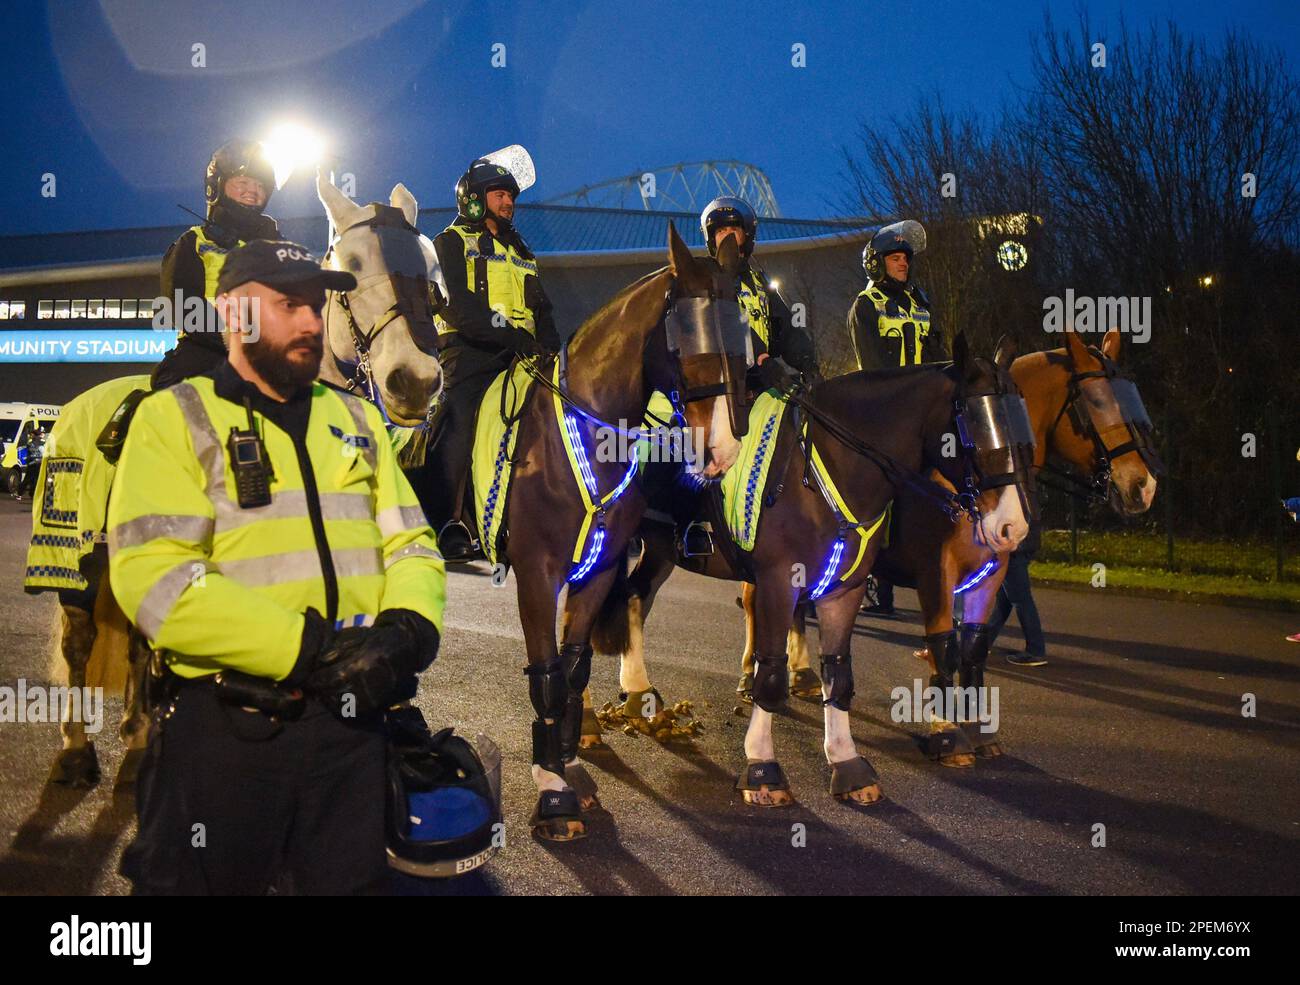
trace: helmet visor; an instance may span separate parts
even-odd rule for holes
[[[490,163],[506,169],[514,178],[521,193],[535,184],[536,175],[534,163],[528,151],[521,145],[515,144],[500,149],[482,156]]]
[[[899,250],[910,248],[913,255],[923,252],[926,247],[926,234],[922,225],[914,220],[904,220],[881,228],[873,237],[870,245],[872,250],[882,255]]]

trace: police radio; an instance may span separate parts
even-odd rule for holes
[[[228,438],[227,449],[235,479],[238,505],[245,509],[266,506],[272,502],[269,483],[272,473],[262,440],[255,428],[251,406],[247,399],[244,403],[248,416],[248,429],[242,430],[232,427]]]

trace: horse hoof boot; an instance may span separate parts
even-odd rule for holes
[[[602,737],[602,730],[594,708],[590,706],[584,706],[583,710],[580,735],[578,744],[580,749],[599,748],[606,746]]]
[[[865,805],[879,801],[883,797],[877,773],[865,757],[858,756],[852,759],[831,764],[832,774],[830,792],[837,800]]]
[[[928,755],[942,766],[957,768],[969,768],[975,765],[976,755],[974,747],[963,730],[949,724],[930,732],[927,745]]]
[[[1004,755],[1004,750],[1000,743],[998,733],[986,733],[982,731],[979,723],[973,722],[963,722],[962,728],[974,749],[977,756],[981,758],[995,758]]]
[[[622,712],[624,717],[631,719],[640,718],[653,723],[662,716],[667,707],[661,695],[654,687],[648,690],[627,692],[623,702]]]
[[[754,675],[751,673],[746,673],[741,675],[737,685],[736,692],[742,702],[752,704],[753,700],[753,693]]]
[[[59,752],[51,769],[49,778],[51,782],[79,789],[87,789],[96,785],[101,778],[101,774],[94,743],[89,741],[85,746],[64,749]]]
[[[567,842],[586,837],[586,827],[580,816],[581,810],[578,794],[572,789],[542,791],[530,821],[530,825],[535,836],[546,841]]]
[[[126,790],[134,787],[137,781],[145,750],[132,748],[127,750],[115,778],[114,785],[114,791]]]
[[[793,696],[803,699],[822,700],[822,682],[818,674],[810,668],[804,668],[794,672],[791,679],[790,690]]]
[[[795,802],[782,769],[776,761],[748,762],[741,772],[735,788],[741,791],[746,804],[765,807],[783,807],[793,805]]]
[[[565,771],[565,781],[577,796],[580,809],[584,812],[601,808],[596,782],[582,765],[575,763],[566,764]]]

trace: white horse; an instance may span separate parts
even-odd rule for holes
[[[143,692],[152,652],[143,637],[127,623],[108,586],[106,549],[103,545],[107,499],[115,471],[95,446],[95,438],[110,419],[118,402],[102,398],[113,387],[124,393],[149,384],[146,376],[99,385],[68,402],[50,438],[51,451],[42,462],[33,517],[33,551],[40,542],[45,553],[35,565],[29,556],[28,592],[58,591],[62,624],[58,650],[67,668],[69,689],[100,686],[123,691],[124,712],[119,734],[128,750],[115,780],[118,787],[134,781],[147,738],[149,720]],[[407,429],[422,426],[442,385],[428,285],[438,267],[432,243],[415,228],[419,205],[402,184],[393,187],[388,204],[357,205],[341,191],[318,176],[317,191],[335,232],[324,265],[353,273],[359,285],[353,291],[329,293],[323,315],[327,343],[319,377],[377,401],[391,422]],[[61,725],[63,747],[50,772],[51,781],[81,787],[93,786],[101,777],[95,748],[73,703],[68,701]],[[83,579],[89,588],[80,592],[43,584],[32,571],[47,570],[51,543],[66,553],[57,567]]]

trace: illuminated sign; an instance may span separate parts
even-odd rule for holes
[[[176,334],[172,331],[113,329],[92,330],[47,330],[0,332],[0,363],[48,363],[71,362],[103,363],[116,362],[155,362],[176,345]]]

